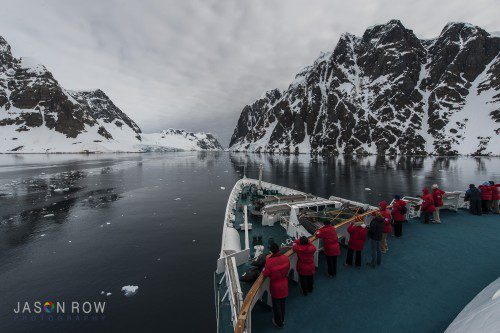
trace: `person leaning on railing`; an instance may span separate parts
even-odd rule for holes
[[[500,200],[500,184],[495,184],[495,182],[491,181],[489,182],[492,189],[492,194],[491,211],[496,214],[500,214],[499,202]]]
[[[338,240],[338,236],[335,227],[331,225],[331,221],[327,220],[324,222],[324,226],[316,231],[316,237],[323,240],[323,251],[325,255],[327,264],[327,277],[335,277],[337,272],[337,258],[341,253],[340,246]]]
[[[440,209],[443,205],[443,197],[446,193],[440,189],[439,188],[437,184],[433,184],[432,187],[433,193],[432,193],[435,206],[435,210],[433,214],[434,223],[441,223],[440,219],[440,215],[439,213]]]
[[[303,236],[298,239],[294,241],[293,247],[293,251],[297,254],[297,263],[296,268],[299,275],[299,279],[302,292],[304,296],[306,296],[313,291],[315,268],[315,264],[314,257],[316,250],[316,248],[306,236]]]
[[[270,279],[270,293],[272,298],[273,316],[272,322],[276,326],[281,328],[284,324],[285,312],[285,304],[288,293],[288,275],[290,268],[290,261],[288,257],[280,253],[280,248],[276,243],[272,243],[270,246],[271,255],[266,260],[265,266],[262,274]]]

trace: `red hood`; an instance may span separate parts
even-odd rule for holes
[[[379,203],[380,210],[386,210],[387,208],[387,202],[385,201],[383,201]]]
[[[429,189],[428,188],[424,188],[423,190],[423,194],[425,195],[429,194]]]

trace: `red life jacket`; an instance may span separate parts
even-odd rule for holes
[[[442,197],[445,193],[445,192],[437,188],[435,188],[434,190],[433,188],[433,193],[432,193],[435,206],[438,207],[444,206],[443,205],[443,201]]]
[[[391,215],[387,208],[387,204],[386,201],[382,201],[379,205],[380,209],[379,213],[381,214],[384,219],[384,233],[391,233],[392,231],[392,227],[391,223],[392,219]]]
[[[492,200],[492,187],[488,185],[489,186],[484,185],[480,185],[479,188],[481,191],[481,199],[484,200]]]
[[[338,236],[335,229],[332,225],[328,225],[319,229],[316,233],[316,237],[323,239],[323,246],[324,254],[328,256],[339,256],[341,252],[340,250],[340,246],[338,242]]]
[[[266,259],[264,270],[262,271],[263,275],[270,278],[270,293],[272,297],[277,298],[284,298],[288,296],[288,275],[290,268],[290,262],[288,257],[279,253],[272,255]]]
[[[424,187],[423,192],[424,195],[421,197],[423,200],[421,207],[421,211],[431,213],[435,211],[436,209],[434,204],[434,200],[432,195],[430,194],[428,189]]]
[[[354,223],[351,223],[348,228],[347,230],[350,235],[350,237],[348,243],[348,248],[352,250],[359,251],[363,250],[364,244],[366,239],[367,233],[368,232],[366,228],[359,225],[355,226]]]
[[[392,207],[392,209],[391,214],[395,222],[396,221],[404,221],[406,218],[405,214],[402,213],[402,207],[406,206],[406,202],[400,199],[396,201],[395,201]]]
[[[314,255],[316,251],[316,247],[310,242],[305,245],[300,244],[300,240],[297,239],[293,245],[293,251],[296,252],[298,258],[297,265],[297,270],[298,274],[303,275],[313,275],[315,272],[315,268]]]
[[[491,186],[492,190],[492,200],[500,200],[500,184],[496,184]]]

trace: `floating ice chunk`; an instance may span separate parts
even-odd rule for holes
[[[221,190],[225,190],[226,188],[222,186],[220,188]]]
[[[113,294],[111,292],[107,292],[106,295],[106,296],[110,297],[109,296]]]
[[[371,189],[367,187],[363,188],[366,190],[364,191],[371,191]]]
[[[106,222],[107,226],[108,225],[112,224],[110,222]]]
[[[105,292],[103,291],[101,291],[101,295],[105,294]]]
[[[53,214],[48,214],[44,215],[44,218],[52,217],[56,216]]]
[[[228,173],[228,170],[224,170],[224,173]]]
[[[127,286],[123,286],[121,289],[124,293],[124,295],[128,297],[133,296],[136,294],[139,288],[138,286],[126,285]]]
[[[192,240],[192,242],[196,242],[196,240]]]
[[[67,242],[71,243],[73,241],[70,240]]]
[[[176,201],[180,201],[182,199],[179,197],[174,199]]]
[[[161,259],[162,258],[157,258],[157,261],[160,261]]]
[[[67,192],[71,189],[67,188],[62,189],[63,192]]]
[[[62,193],[63,191],[63,189],[57,188],[53,190],[55,191],[53,192],[58,193]]]
[[[41,234],[41,237],[44,237],[45,235],[46,234]]]

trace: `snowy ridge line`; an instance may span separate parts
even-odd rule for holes
[[[466,23],[448,23],[437,38],[426,40],[419,39],[397,19],[371,27],[360,38],[350,34],[343,34],[333,52],[322,54],[312,65],[302,68],[285,91],[271,90],[243,109],[230,142],[230,150],[263,153],[302,154],[315,154],[449,156],[500,156],[499,128],[500,116],[500,79],[500,39],[480,28]],[[482,118],[480,132],[475,124]],[[468,59],[476,59],[471,65]]]

